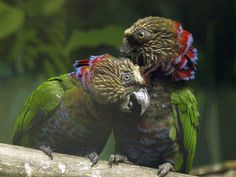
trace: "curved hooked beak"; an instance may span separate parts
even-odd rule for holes
[[[137,102],[141,107],[140,114],[140,115],[144,115],[142,114],[146,111],[150,104],[150,98],[146,88],[142,88],[137,92],[133,92],[133,96],[134,95]]]
[[[122,44],[121,48],[120,46],[120,51],[122,55],[126,57],[130,55],[130,54],[134,49],[133,45],[131,45],[131,43],[126,39],[128,38],[124,38]]]
[[[132,62],[139,65],[140,66],[142,66],[146,63],[144,63],[142,55],[137,51],[137,48],[138,46],[129,41],[126,37],[123,40],[122,44],[120,48],[120,50],[121,56],[119,57],[123,57],[127,58],[126,57],[132,60]]]
[[[127,95],[126,97],[126,101],[122,104],[121,109],[122,112],[127,112],[138,113],[140,115],[144,115],[142,114],[146,111],[150,104],[150,98],[146,88],[141,88],[140,90],[136,92],[132,92],[132,93]]]

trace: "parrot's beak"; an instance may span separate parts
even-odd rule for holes
[[[120,46],[120,51],[123,56],[125,57],[129,57],[129,56],[133,51],[134,49],[132,44],[131,46],[131,43],[126,39],[128,38],[124,38],[122,44],[121,48]]]
[[[121,48],[120,46],[120,50],[121,56],[120,57],[128,58],[134,63],[140,65],[138,66],[143,66],[145,64],[143,60],[143,57],[136,51],[136,47],[138,47],[130,41],[125,37],[123,40]]]
[[[133,94],[131,95],[135,96],[135,98],[138,104],[141,106],[140,115],[144,115],[142,114],[146,111],[150,104],[150,98],[146,88],[142,88],[137,92],[133,92]]]
[[[125,102],[121,105],[121,111],[124,112],[128,112],[137,114],[142,115],[146,111],[150,104],[150,98],[146,88],[141,88],[140,90],[136,92],[132,92],[132,93],[127,95],[126,98]]]

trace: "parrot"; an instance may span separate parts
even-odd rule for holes
[[[74,63],[75,71],[68,74],[63,74],[59,76],[50,78],[39,86],[31,95],[24,104],[16,120],[15,127],[13,133],[12,144],[24,146],[42,150],[53,160],[52,151],[56,152],[74,155],[85,156],[91,160],[92,166],[98,162],[98,155],[102,150],[112,130],[112,121],[121,111],[129,114],[133,111],[138,112],[144,112],[148,104],[149,96],[145,87],[146,82],[139,70],[139,66],[134,64],[129,59],[120,60],[108,54],[97,56],[92,56],[88,59],[78,60]],[[139,104],[139,110],[132,108],[137,108]]]
[[[188,81],[195,78],[197,62],[197,50],[193,45],[193,38],[191,33],[184,29],[180,23],[170,19],[154,16],[150,16],[138,20],[130,27],[124,31],[124,36],[122,45],[120,50],[123,57],[127,57],[135,64],[139,65],[145,77],[149,77],[148,91],[150,98],[150,105],[143,115],[139,118],[126,121],[117,118],[114,129],[115,145],[115,154],[110,155],[110,165],[121,162],[128,162],[139,165],[157,168],[159,176],[164,176],[170,171],[175,171],[184,173],[188,173],[191,169],[195,154],[200,118],[197,101],[189,85]]]

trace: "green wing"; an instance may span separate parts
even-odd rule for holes
[[[197,133],[200,119],[200,115],[198,111],[198,104],[193,94],[189,88],[185,88],[178,90],[174,91],[171,95],[171,101],[173,108],[173,115],[175,120],[175,124],[173,125],[171,129],[174,130],[177,139],[179,143],[179,148],[178,152],[176,156],[176,160],[175,167],[177,171],[188,172],[189,172],[192,166],[196,148],[197,137]],[[172,132],[174,131],[169,131]]]
[[[26,134],[30,129],[36,125],[46,118],[55,110],[60,103],[64,95],[64,91],[65,87],[69,87],[71,85],[72,81],[68,78],[67,74],[58,77],[54,77],[43,83],[34,91],[24,104],[18,116],[16,121],[15,126],[13,133],[12,143],[14,144],[27,145],[28,141],[28,138]]]

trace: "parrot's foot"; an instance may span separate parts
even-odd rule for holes
[[[109,164],[111,168],[113,164],[124,163],[128,164],[132,164],[133,163],[127,160],[129,159],[125,156],[120,154],[115,154],[113,155],[114,154],[110,155]]]
[[[53,160],[52,149],[50,146],[47,146],[43,145],[38,148],[43,151],[45,154],[49,156],[51,160]]]
[[[175,170],[172,164],[168,162],[167,162],[165,163],[164,163],[158,166],[158,168],[159,170],[157,175],[159,175],[159,177],[163,177],[168,173],[171,171],[175,171]]]
[[[89,158],[92,163],[91,167],[92,166],[94,166],[98,161],[99,157],[97,153],[95,152],[94,152],[87,154],[86,157]]]

